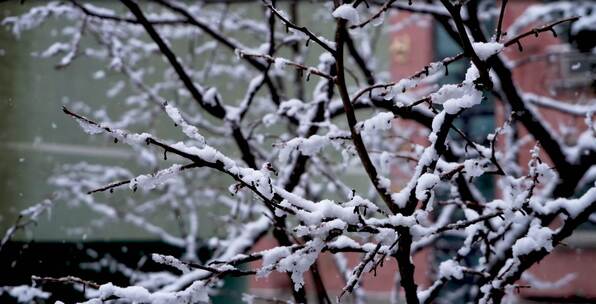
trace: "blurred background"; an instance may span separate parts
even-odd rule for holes
[[[51,178],[65,166],[82,162],[124,167],[133,172],[143,172],[144,163],[138,163],[138,152],[104,139],[84,134],[74,121],[63,114],[61,108],[66,105],[96,113],[118,113],[123,101],[133,95],[134,89],[123,74],[108,70],[103,63],[94,59],[77,60],[65,68],[57,67],[57,58],[45,58],[44,53],[53,42],[62,39],[69,34],[64,28],[66,21],[50,19],[44,25],[16,36],[6,26],[0,29],[0,232],[9,229],[17,220],[20,211],[45,199],[53,199],[56,194]],[[152,269],[142,258],[153,251],[180,256],[183,250],[164,243],[145,230],[124,221],[100,221],[88,225],[99,217],[92,209],[63,202],[57,204],[36,223],[14,237],[0,252],[0,285],[15,285],[29,282],[32,274],[57,276],[73,274],[99,281],[127,282],[126,269]],[[558,38],[545,35],[524,42],[524,53],[512,48],[505,52],[512,65],[513,76],[525,93],[547,96],[567,102],[570,108],[596,104],[596,58],[594,54],[595,32],[589,31],[578,38],[561,32]],[[526,302],[596,302],[596,285],[591,277],[596,271],[596,231],[593,224],[587,223],[550,256],[531,270],[532,275],[558,288],[522,290],[522,296]],[[412,74],[427,63],[460,53],[459,47],[431,17],[400,11],[389,19],[391,30],[379,32],[378,48],[373,51],[380,65],[390,66],[391,78],[400,79]],[[465,112],[456,124],[472,138],[482,143],[508,115],[499,101],[493,98]],[[272,274],[269,278],[257,280],[234,279],[228,281],[219,303],[237,303],[245,290],[267,295],[287,295],[287,276]],[[573,145],[586,127],[585,116],[570,114],[536,105],[567,144]],[[458,242],[447,238],[439,242],[437,252],[422,251],[417,257],[417,277],[424,287],[433,282],[428,267],[459,248]],[[364,285],[372,302],[386,303],[392,288],[394,267],[387,266],[374,277],[370,276]],[[315,4],[300,6],[300,15],[314,32],[331,38],[333,29],[318,21]],[[0,19],[21,14],[44,1],[8,1],[0,3]],[[204,243],[219,231],[212,218],[219,213],[215,205],[212,212],[201,213],[199,234]],[[177,231],[176,212],[163,210],[152,214],[151,221],[166,230]],[[323,278],[330,289],[337,291],[344,287],[329,260],[324,257],[321,263]],[[540,1],[516,0],[510,1],[504,23],[507,27],[529,6]],[[149,128],[166,138],[179,136],[167,118],[154,117]],[[442,79],[439,84],[461,82],[467,67],[463,61],[449,66],[449,76]],[[489,177],[474,181],[486,197],[499,197],[498,185]],[[202,65],[211,60],[227,60],[233,53],[207,52],[196,56],[194,64]],[[356,188],[366,189],[368,183],[359,168],[354,168],[345,178]],[[247,3],[233,5],[250,17],[260,18],[263,13],[260,7]],[[105,194],[112,206],[127,205],[127,195],[139,196],[143,194]],[[400,188],[409,172],[394,168],[392,186]],[[215,190],[227,188],[220,178],[198,176],[202,183],[212,183]],[[200,37],[195,41],[177,41],[173,48],[182,52],[202,42]],[[126,10],[116,1],[96,1],[123,14]],[[85,48],[97,47],[95,40],[84,37],[81,44]],[[237,99],[244,91],[231,89],[221,93]],[[220,77],[206,79],[206,86],[222,84]],[[274,242],[266,237],[256,248],[268,248]],[[155,74],[161,74],[160,67],[160,60],[155,58]],[[518,138],[524,138],[525,130],[517,125]],[[527,151],[535,144],[532,140],[524,140]],[[309,54],[307,61],[316,62],[317,54]],[[198,256],[209,257],[209,249],[205,248]],[[412,134],[424,139],[426,130]],[[357,262],[357,256],[347,256],[351,263]],[[518,163],[525,164],[529,159],[521,157]],[[495,27],[493,20],[485,24],[489,28]],[[458,291],[458,286],[452,286],[448,292]],[[281,0],[280,7],[288,7],[288,3]],[[71,295],[73,300],[81,295]],[[1,301],[10,301],[0,296]]]

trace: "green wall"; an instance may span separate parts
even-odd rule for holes
[[[68,37],[62,36],[58,30],[64,21],[51,20],[39,28],[24,32],[19,39],[15,38],[6,27],[0,27],[0,117],[0,231],[4,231],[13,224],[19,211],[52,196],[55,189],[48,185],[47,180],[60,165],[82,161],[127,167],[134,173],[143,174],[145,169],[138,166],[131,159],[132,150],[124,145],[114,143],[101,137],[92,137],[82,132],[76,123],[60,111],[65,100],[85,102],[94,109],[106,108],[110,113],[118,113],[129,86],[113,99],[106,98],[106,91],[117,82],[125,79],[121,74],[107,70],[98,60],[82,57],[62,71],[54,68],[60,57],[44,59],[31,57],[31,53],[43,51],[55,41],[67,41]],[[97,215],[84,207],[70,208],[65,202],[59,201],[48,217],[43,215],[38,225],[31,230],[36,240],[56,240],[81,239],[81,235],[68,233],[72,228],[84,226]],[[152,237],[128,224],[110,224],[109,226],[83,235],[85,239],[103,240],[110,239],[151,239]],[[303,24],[314,25],[312,30],[332,39],[332,27],[316,22],[311,4],[302,7]],[[24,6],[14,2],[0,3],[0,19],[25,12],[32,6],[43,2],[27,1]],[[154,128],[160,136],[182,139],[178,130],[172,127],[169,119],[159,118]],[[202,212],[201,233],[205,237],[214,233],[214,226],[209,220],[212,215]],[[360,173],[345,177],[356,189],[366,189],[368,182]],[[125,195],[137,195],[124,192],[109,196],[99,195],[114,206],[123,203]],[[222,92],[225,100],[239,100],[244,93],[244,89]],[[380,62],[386,60],[388,40],[382,37],[378,49]],[[154,220],[177,232],[176,223],[167,217],[156,216]],[[263,16],[260,6],[251,5],[248,9],[250,16]],[[188,41],[174,43],[174,49],[183,52],[188,49]],[[107,77],[101,80],[93,80],[93,74],[99,70],[105,70]],[[307,85],[307,99],[318,79],[312,76]],[[222,79],[214,78],[201,85],[208,86],[221,85]],[[311,52],[307,60],[311,64],[317,64],[318,53]],[[82,47],[95,46],[95,42],[89,38],[83,38]],[[156,57],[155,62],[158,68],[163,68],[162,58]],[[196,65],[204,64],[209,58],[196,58]],[[118,8],[118,2],[100,2]],[[249,37],[237,37],[252,46]],[[221,56],[234,56],[232,52],[222,51]],[[216,179],[213,183],[221,184],[223,179]],[[20,233],[17,238],[31,235]],[[225,186],[231,182],[225,179]],[[235,151],[227,151],[233,155]]]

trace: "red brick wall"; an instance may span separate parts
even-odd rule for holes
[[[533,266],[530,271],[534,276],[547,282],[554,282],[562,278],[569,273],[574,273],[577,277],[563,288],[541,290],[537,289],[523,289],[521,293],[524,296],[555,297],[579,296],[590,298],[596,298],[596,284],[592,279],[596,270],[596,251],[592,248],[574,250],[567,248],[558,247],[555,251],[538,264]],[[573,103],[578,98],[586,98],[565,92],[554,92],[550,90],[560,78],[560,64],[543,59],[525,64],[513,70],[513,76],[515,81],[523,91],[566,101]],[[587,129],[584,118],[541,107],[537,107],[542,118],[567,144],[574,144],[579,134]],[[537,40],[530,36],[522,43],[524,51],[520,53],[516,47],[511,47],[504,52],[510,60],[515,61],[532,56],[538,56],[548,54],[552,46],[562,42],[549,33],[543,33]],[[504,22],[505,27],[509,26],[533,1],[509,1],[507,14],[505,15]],[[521,149],[519,161],[521,167],[525,170],[529,159],[529,151],[535,144],[534,140]],[[502,124],[504,120],[503,110],[501,103],[497,103],[496,116],[498,125]],[[576,130],[565,137],[556,126],[565,126]],[[517,130],[520,137],[524,136],[528,133],[521,124],[517,124]],[[548,157],[543,151],[540,156],[545,161],[550,162]],[[590,99],[594,97],[591,92],[584,92],[580,94],[590,94]]]
[[[554,92],[550,90],[560,78],[561,72],[561,65],[556,62],[550,62],[543,57],[544,59],[527,63],[513,69],[513,76],[515,83],[519,85],[520,91],[541,95],[574,103],[578,96],[568,92]],[[563,139],[563,135],[557,127],[565,126],[576,131],[565,135],[564,140],[569,144],[574,144],[580,133],[588,128],[583,117],[565,114],[554,110],[541,107],[536,107],[545,123],[551,127]],[[538,39],[530,37],[523,40],[523,53],[513,46],[503,52],[513,63],[525,58],[548,54],[553,46],[562,42],[549,33],[542,33]],[[523,13],[527,6],[536,1],[509,1],[507,13],[504,19],[504,28],[506,28]],[[523,153],[534,147],[535,141],[524,146],[520,155],[520,163],[524,168],[529,160],[529,153]],[[497,125],[501,126],[504,120],[503,109],[499,101],[496,111]],[[518,123],[517,128],[520,138],[528,134],[522,125]],[[545,153],[541,153],[541,158],[546,161],[550,161]],[[589,94],[593,96],[589,91],[581,94]]]
[[[573,295],[596,297],[596,283],[591,279],[596,272],[596,250],[590,249],[580,250],[558,249],[539,264],[532,267],[531,272],[538,278],[548,281],[556,281],[572,271],[577,277],[567,287],[551,290],[523,289],[522,296],[544,296],[557,297]],[[390,46],[392,56],[391,67],[392,75],[396,80],[411,75],[433,60],[433,26],[419,26],[414,23],[407,26],[401,31],[392,34],[393,41]],[[550,96],[549,88],[559,75],[559,66],[543,60],[526,64],[513,70],[513,78],[523,91]],[[544,32],[538,40],[531,37],[523,41],[524,52],[520,52],[514,46],[504,53],[513,61],[546,53],[551,45],[560,43],[558,39]],[[394,279],[397,268],[395,260],[388,260],[384,267],[380,268],[376,276],[367,273],[363,282],[365,290],[374,292],[389,293],[394,285]],[[329,254],[323,254],[319,261],[319,268],[325,285],[332,294],[338,294],[345,285],[339,274],[332,258]],[[552,126],[566,125],[576,128],[578,133],[585,130],[586,126],[582,117],[567,115],[548,109],[539,109],[544,120]],[[262,289],[279,290],[287,294],[289,285],[287,275],[273,272],[268,278],[250,280],[250,287],[254,289]],[[416,280],[423,289],[432,282],[433,276],[429,271],[431,253],[424,251],[414,257],[416,269]],[[507,13],[504,20],[505,28],[513,22],[533,1],[509,1]],[[426,145],[426,130],[420,129],[418,125],[410,121],[396,120],[396,130],[413,128],[421,131],[409,136],[414,143]],[[410,175],[412,171],[395,168],[393,172],[393,190],[399,190]],[[256,246],[255,251],[271,248],[276,245],[272,238],[266,237]],[[525,168],[529,153],[525,153],[534,145],[533,141],[521,150],[520,165]],[[500,102],[496,102],[496,123],[499,127],[504,120],[503,109]],[[362,257],[358,254],[346,254],[350,267],[354,267]],[[394,24],[406,21],[411,16],[407,13],[401,13],[392,20]],[[571,100],[574,96],[564,94],[550,97]],[[307,290],[312,289],[312,281],[309,275],[306,279]],[[521,125],[517,125],[520,136],[527,134]],[[258,266],[260,262],[255,262],[254,266]],[[548,160],[545,154],[542,159]]]

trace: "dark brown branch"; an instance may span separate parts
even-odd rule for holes
[[[188,11],[181,7],[169,2],[162,0],[152,0],[167,8],[184,16],[189,24],[193,25],[197,27],[206,33],[218,42],[222,44],[228,48],[233,51],[242,48],[236,42],[223,35],[212,28],[208,25],[192,16]],[[260,71],[266,70],[266,66],[257,61],[247,57],[247,61],[254,67]]]
[[[392,4],[391,7],[393,9],[404,11],[417,14],[426,14],[434,16],[435,18],[443,16],[444,17],[449,17],[448,12],[441,12],[436,10],[430,9],[424,6],[418,6],[414,5],[397,2]],[[373,1],[373,3],[377,5],[382,5],[383,2],[377,0]]]
[[[568,196],[572,194],[578,181],[583,175],[588,166],[583,165],[583,161],[576,165],[569,164],[561,148],[561,144],[553,137],[543,124],[526,106],[524,101],[518,91],[513,79],[512,72],[498,56],[492,56],[488,61],[489,66],[493,69],[499,78],[504,97],[511,106],[516,115],[515,119],[521,122],[534,138],[539,141],[546,152],[555,165],[560,176],[567,176],[567,178],[562,180],[555,190],[555,196]],[[503,44],[507,47],[516,44],[520,44],[523,38],[545,32],[553,32],[555,26],[564,23],[576,21],[580,18],[576,16],[563,19],[538,27],[529,30],[511,39]],[[477,12],[470,10],[468,23],[470,27],[479,27],[480,23],[477,17]],[[480,31],[471,31],[477,41],[486,42],[486,37],[484,37]],[[589,159],[594,156],[588,154],[583,160],[589,163]],[[449,27],[449,23],[439,19],[443,26]],[[461,43],[461,41],[450,32],[455,42]]]
[[[242,48],[237,42],[229,38],[218,32],[203,22],[197,19],[185,9],[172,3],[162,0],[153,0],[163,6],[184,16],[188,23],[197,27],[209,35],[214,39],[225,46],[232,51],[234,51]],[[244,59],[252,66],[263,73],[265,78],[264,81],[271,95],[272,101],[277,105],[281,103],[281,98],[272,80],[267,73],[268,68],[269,67],[252,58],[248,57]],[[248,154],[245,161],[250,161]]]
[[[465,56],[471,59],[474,64],[477,68],[479,72],[480,76],[477,84],[483,86],[481,87],[488,90],[492,89],[492,82],[489,75],[489,71],[487,66],[485,62],[479,58],[474,49],[466,31],[465,25],[463,20],[461,16],[461,5],[452,5],[450,0],[441,0],[441,1],[451,15],[456,27],[459,34],[459,37]]]
[[[297,69],[294,74],[294,81],[296,88],[296,97],[300,100],[304,100],[305,92],[305,85],[302,79],[302,73]],[[290,6],[290,12],[292,20],[299,23],[299,4],[297,1],[293,1],[289,4]],[[292,44],[291,49],[292,47],[293,58],[301,57],[302,48],[301,50],[301,44],[296,42]],[[273,16],[275,15],[270,15]]]
[[[356,277],[352,281],[348,282],[349,284],[344,287],[338,299],[341,299],[346,292],[351,293],[354,289],[358,282],[366,266],[371,262],[372,262],[382,245],[380,241],[372,251],[367,253],[361,262],[356,266],[352,272],[352,278]]]
[[[369,178],[377,191],[389,209],[394,213],[398,212],[398,207],[393,201],[388,190],[381,186],[380,180],[376,169],[369,156],[359,131],[356,129],[357,119],[354,112],[354,108],[350,99],[346,84],[345,75],[344,60],[343,56],[345,37],[348,35],[346,27],[346,20],[338,18],[337,23],[336,39],[337,54],[335,57],[336,61],[337,73],[336,84],[343,103],[345,113],[352,137],[353,142],[363,166]]]
[[[222,119],[226,116],[226,111],[219,101],[211,102],[206,102],[203,98],[202,93],[198,90],[193,81],[182,66],[175,55],[150,22],[149,22],[140,8],[136,3],[131,0],[121,0],[129,9],[146,31],[152,39],[158,46],[163,55],[167,58],[169,62],[174,69],[186,88],[197,103],[209,113],[215,117]]]
[[[501,0],[501,8],[497,26],[495,38],[497,42],[499,42],[502,34],[502,29],[504,16],[505,14],[505,10],[508,0]]]
[[[310,272],[313,278],[314,283],[316,292],[317,293],[318,303],[323,304],[330,304],[332,303],[330,299],[326,288],[319,270],[318,262],[316,260],[310,268]]]
[[[357,49],[351,36],[351,35],[347,34],[345,42],[347,47],[350,54],[365,77],[368,85],[373,85],[376,81],[373,73],[368,67],[365,60],[360,54]]]
[[[255,275],[257,272],[253,270],[247,270],[231,269],[223,270],[223,271],[213,267],[208,266],[190,262],[186,262],[182,261],[181,262],[189,266],[190,267],[203,270],[210,272],[215,275],[219,276],[228,275],[233,277],[237,277],[251,275]]]
[[[331,80],[335,79],[330,75],[325,73],[313,67],[311,67],[298,63],[288,60],[279,58],[275,58],[269,55],[265,54],[261,54],[249,53],[241,51],[239,53],[241,57],[245,57],[260,58],[270,63],[274,63],[278,60],[284,60],[283,64],[293,67],[299,70],[308,73],[306,75],[311,74],[315,75]]]
[[[262,199],[266,206],[272,210],[277,208],[291,214],[295,213],[292,209],[278,205],[282,200],[277,194],[271,199],[268,198],[253,185],[247,183],[238,175],[227,170],[223,163],[220,161],[211,162],[203,159],[196,155],[187,153],[162,142],[160,140],[150,137],[145,140],[147,145],[151,144],[161,148],[166,152],[178,155],[193,162],[192,164],[187,164],[188,168],[201,167],[206,167],[211,168],[228,175],[232,177],[243,186],[251,190]],[[114,130],[108,127],[103,126],[87,118],[73,112],[64,107],[63,108],[63,112],[68,115],[99,128],[112,136],[115,135]],[[103,191],[130,183],[130,181],[121,181],[119,182],[102,187]],[[96,189],[89,192],[91,193],[100,192]]]
[[[437,229],[432,233],[436,233],[434,234],[440,233],[451,230],[456,230],[464,228],[480,222],[485,221],[498,216],[500,216],[504,213],[502,211],[498,211],[493,213],[480,216],[472,220],[462,221],[460,221],[448,224]]]
[[[131,183],[132,179],[128,179],[130,180],[124,180],[117,182],[112,183],[99,188],[94,189],[87,192],[87,194],[93,194],[95,193],[108,191],[113,192],[114,189]],[[200,167],[200,165],[193,163],[192,163],[180,167],[180,171],[186,170],[188,169]]]
[[[519,43],[520,40],[528,36],[537,36],[541,33],[546,32],[554,32],[554,27],[563,23],[571,23],[577,21],[581,17],[575,16],[555,21],[538,27],[533,28],[525,32],[518,35],[503,44],[507,47]]]
[[[419,301],[417,293],[418,287],[414,278],[415,267],[411,259],[412,256],[411,251],[412,237],[407,227],[400,227],[398,230],[399,240],[397,250],[395,254],[395,257],[397,261],[401,278],[401,284],[405,292],[406,302],[409,304],[418,304]]]
[[[299,31],[303,33],[309,37],[309,39],[313,41],[319,45],[324,49],[330,53],[334,55],[336,51],[326,43],[321,40],[318,36],[313,33],[307,28],[303,26],[299,26],[294,23],[283,16],[272,4],[265,0],[263,0],[263,4],[268,8],[288,27]]]
[[[132,24],[141,24],[138,20],[130,18],[123,17],[112,15],[108,15],[88,9],[82,4],[75,0],[70,0],[71,3],[82,11],[82,12],[91,17],[99,18],[99,19]],[[180,19],[164,20],[152,20],[152,19],[148,21],[153,25],[188,25],[189,23],[185,20]]]
[[[92,287],[92,288],[99,289],[101,285],[97,283],[87,280],[82,279],[74,276],[61,277],[57,278],[53,277],[45,277],[33,276],[30,278],[34,281],[49,282],[53,283],[72,284],[83,284],[81,285]]]
[[[358,24],[350,26],[350,29],[361,28],[365,26],[374,20],[378,18],[385,12],[390,9],[392,4],[398,0],[389,0],[382,5],[380,9],[368,18],[362,22]]]
[[[143,26],[150,36],[159,47],[164,56],[166,57],[178,75],[187,89],[191,94],[197,103],[209,113],[217,118],[224,119],[226,115],[226,110],[217,99],[213,102],[207,102],[203,99],[203,95],[197,88],[178,60],[176,56],[150,23],[148,21],[137,4],[130,0],[123,0],[124,3]],[[256,161],[250,149],[250,145],[244,136],[239,126],[233,126],[233,136],[242,154],[242,158],[246,164],[255,169],[257,168]],[[192,19],[188,19],[192,24],[196,24]],[[187,12],[183,10],[187,15]]]
[[[305,137],[309,137],[317,133],[319,129],[319,125],[315,123],[322,121],[325,115],[325,109],[328,103],[332,99],[334,92],[334,81],[328,80],[326,87],[326,100],[322,101],[317,105],[316,112],[312,120],[312,123],[306,133]],[[290,175],[287,180],[284,184],[284,189],[291,192],[298,184],[302,175],[306,170],[307,163],[309,159],[309,157],[301,153],[297,158],[293,165]],[[330,69],[330,74],[333,75],[335,74],[335,66],[333,65],[329,67]]]
[[[580,212],[578,216],[565,220],[562,226],[552,237],[552,243],[554,247],[562,243],[564,239],[568,237],[576,230],[578,226],[586,222],[592,213],[596,212],[596,197],[592,194],[592,201],[587,204],[587,208]],[[545,249],[541,249],[539,250],[535,250],[527,254],[517,257],[520,261],[518,266],[511,272],[505,272],[501,278],[503,287],[508,284],[512,284],[521,278],[522,273],[551,253]],[[495,304],[499,302],[505,294],[493,288],[492,288],[487,292]]]

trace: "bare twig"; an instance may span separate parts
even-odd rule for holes
[[[32,280],[34,281],[49,282],[53,283],[74,284],[81,284],[85,286],[88,286],[97,289],[101,288],[99,287],[102,285],[91,281],[82,279],[74,276],[58,277],[59,278],[53,277],[46,277],[32,276]]]
[[[262,0],[264,5],[268,8],[288,27],[299,31],[303,33],[308,36],[308,38],[316,43],[331,54],[335,54],[336,50],[325,42],[322,41],[318,36],[311,32],[308,28],[303,26],[299,26],[289,20],[267,0]]]

